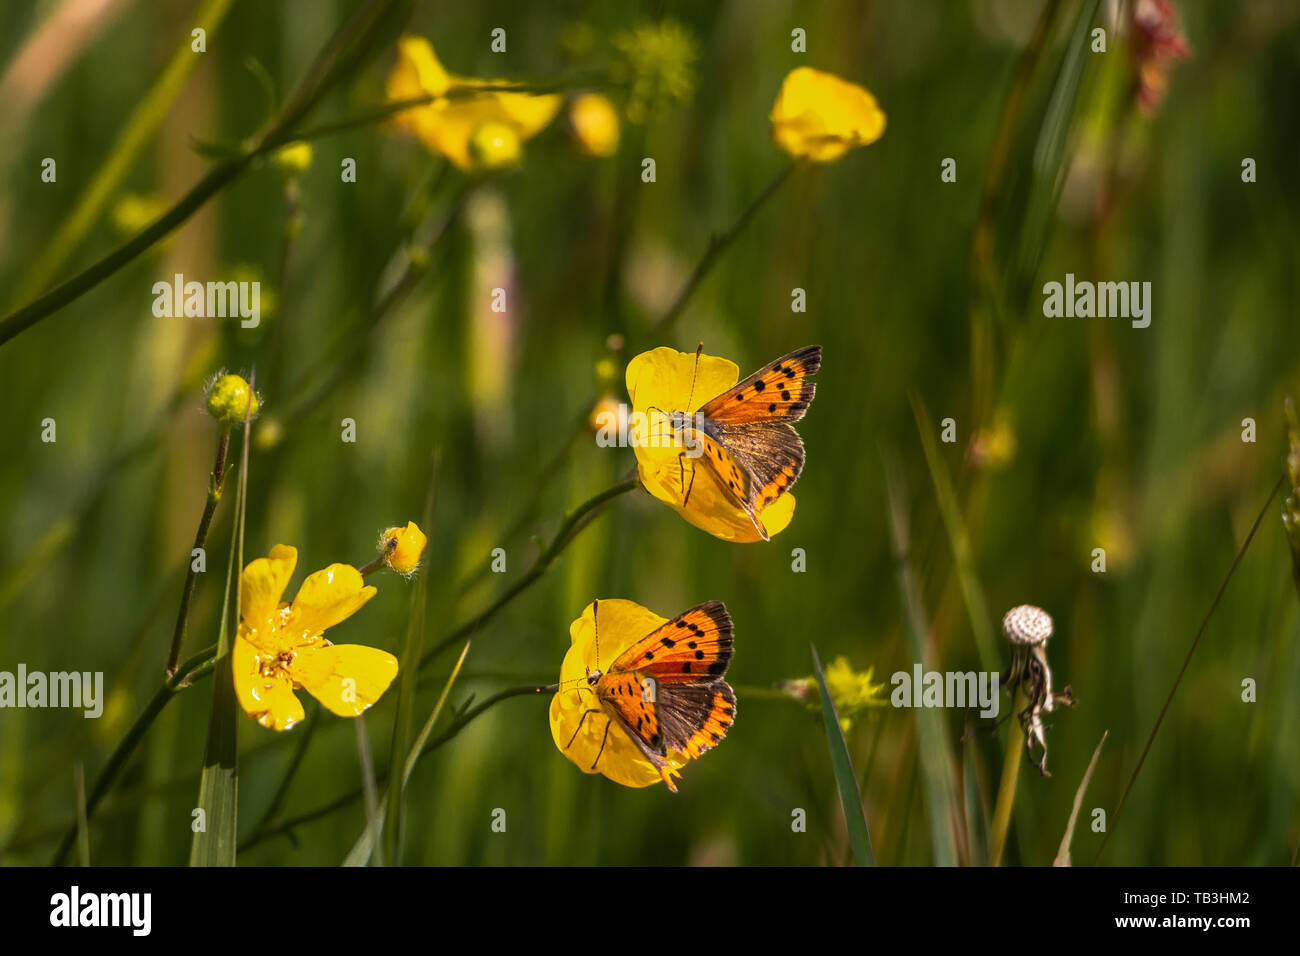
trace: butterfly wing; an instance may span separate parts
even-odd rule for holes
[[[719,678],[725,673],[733,652],[733,625],[725,606],[720,601],[710,601],[681,613],[629,647],[614,661],[609,670],[610,676],[633,671],[652,678],[659,684],[706,682]]]
[[[793,486],[802,472],[805,460],[804,446],[795,429],[786,422],[779,421],[716,426],[718,440],[749,479],[745,504],[752,517]]]
[[[720,424],[735,424],[776,421],[793,422],[802,418],[815,394],[815,384],[808,379],[820,369],[822,347],[814,345],[794,351],[765,366],[727,391],[704,404],[699,410],[708,418]]]
[[[666,757],[670,750],[696,758],[719,742],[735,717],[735,696],[722,677],[732,654],[732,624],[724,606],[716,600],[685,611],[624,651],[595,686],[602,706],[614,716],[674,793],[676,789]]]

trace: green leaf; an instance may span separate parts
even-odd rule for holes
[[[1098,761],[1103,746],[1108,736],[1108,729],[1103,735],[1096,748],[1075,795],[1070,816],[1057,854],[1053,866],[1071,866],[1071,855],[1069,849],[1079,813],[1085,793]]]
[[[237,850],[237,733],[238,705],[233,686],[232,655],[234,627],[238,622],[246,508],[250,424],[246,413],[231,547],[228,563],[213,676],[213,693],[197,808],[202,811],[203,829],[193,835],[190,858],[190,866],[235,866]],[[250,403],[255,376],[249,375]]]
[[[859,866],[875,866],[865,814],[850,757],[835,708],[827,687],[816,648],[811,647],[815,675],[821,696],[822,710],[832,763],[846,822],[849,840],[855,862]]]

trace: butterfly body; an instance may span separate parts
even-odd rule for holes
[[[815,384],[808,379],[820,369],[821,346],[808,346],[783,356],[704,404],[693,414],[674,410],[668,417],[669,425],[700,452],[693,457],[682,454],[683,483],[688,459],[691,463],[690,485],[684,488],[684,499],[689,500],[696,462],[701,459],[725,493],[748,515],[763,541],[770,537],[760,518],[760,512],[793,486],[803,469],[805,454],[803,444],[791,423],[802,419],[815,394]]]
[[[673,792],[677,792],[668,760],[670,752],[694,760],[721,740],[735,716],[735,694],[723,678],[732,654],[732,623],[722,602],[711,601],[681,613],[629,647],[605,671],[593,670],[586,675],[587,690],[595,696],[598,709],[585,711],[582,719],[595,712],[607,717],[605,736],[615,724],[627,734]],[[596,602],[597,634],[600,602]]]

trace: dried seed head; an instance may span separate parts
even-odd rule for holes
[[[1032,605],[1021,605],[1007,612],[1003,620],[1003,632],[1013,644],[1033,646],[1043,645],[1052,636],[1053,624],[1051,617],[1042,609]]]

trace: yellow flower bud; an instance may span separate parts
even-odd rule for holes
[[[244,422],[246,411],[250,419],[256,417],[259,407],[259,401],[256,393],[250,393],[249,383],[237,374],[225,374],[218,377],[209,390],[207,402],[207,409],[210,414],[225,426],[232,426]]]
[[[511,127],[503,123],[495,122],[486,122],[475,129],[469,140],[469,153],[476,167],[487,170],[507,168],[518,165],[521,158],[521,145],[519,137]]]
[[[772,137],[777,146],[795,158],[827,163],[839,159],[851,149],[870,144],[880,138],[885,129],[886,117],[869,91],[834,75],[806,67],[798,67],[785,77],[770,114]]]
[[[302,141],[289,144],[277,151],[274,156],[274,163],[289,173],[300,173],[306,170],[311,164],[313,157],[313,149],[310,143]]]
[[[427,537],[414,522],[408,521],[406,528],[396,527],[390,528],[382,532],[380,544],[380,553],[388,567],[399,574],[408,575],[416,570],[427,542]]]
[[[617,153],[620,137],[620,125],[617,110],[608,98],[600,94],[588,93],[576,97],[570,107],[569,118],[575,141],[582,153],[594,157],[607,157]]]

